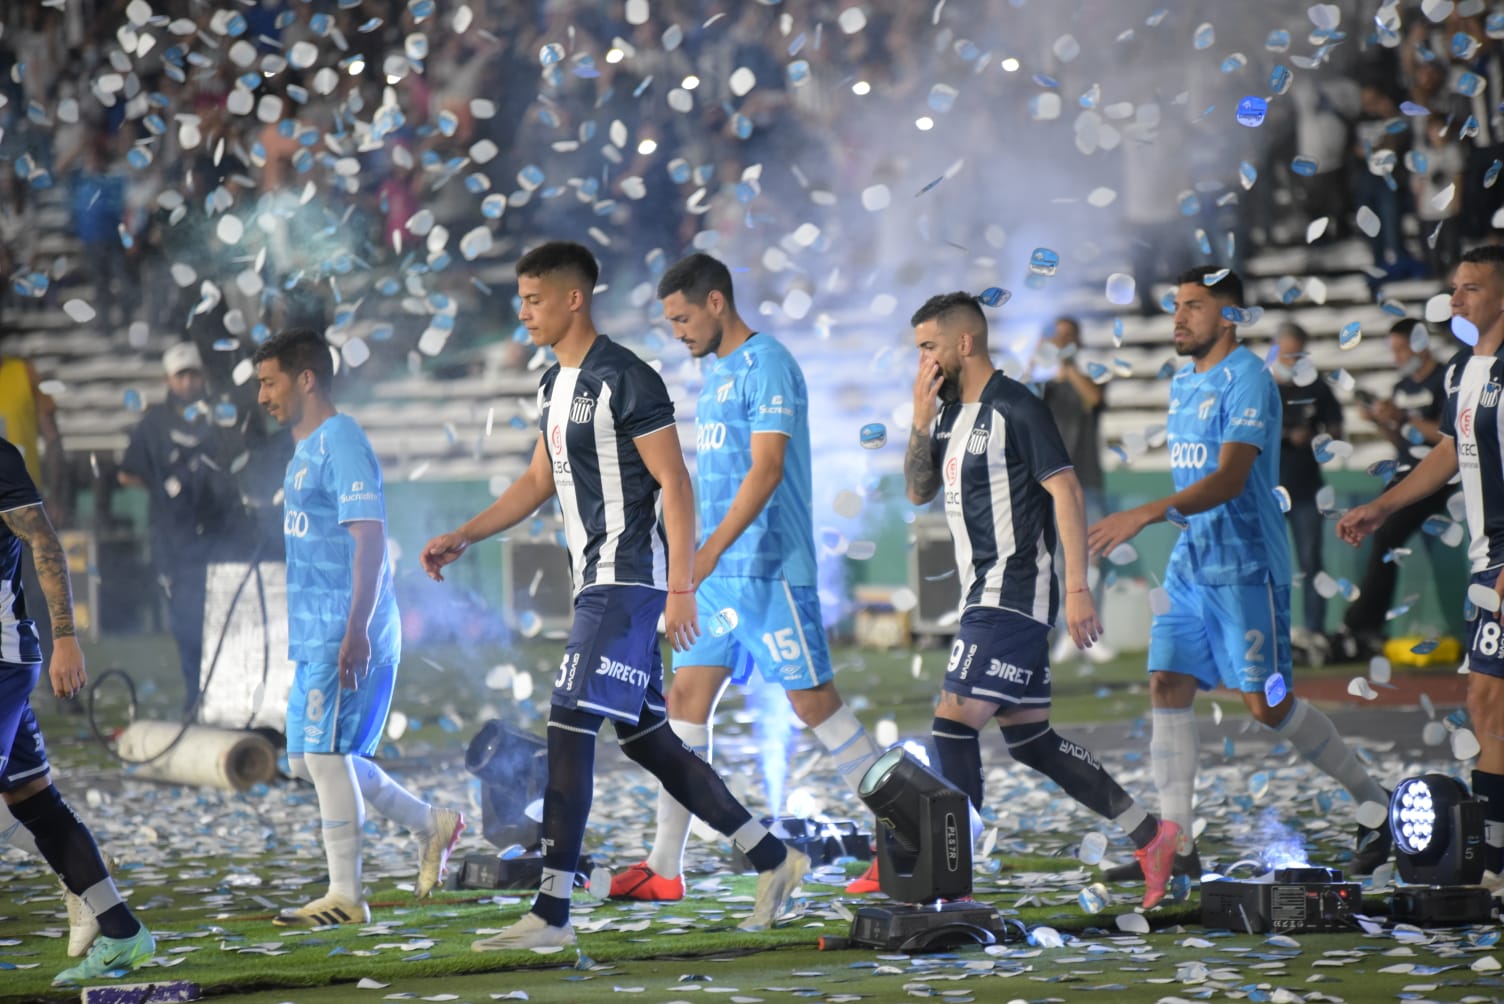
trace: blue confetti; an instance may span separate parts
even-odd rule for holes
[[[1267,103],[1265,99],[1254,96],[1247,96],[1240,100],[1237,106],[1236,117],[1238,123],[1247,127],[1258,127],[1264,122],[1267,111]]]

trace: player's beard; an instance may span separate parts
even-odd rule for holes
[[[724,325],[718,322],[712,334],[706,341],[702,350],[693,354],[698,358],[707,355],[717,353],[724,337]]]
[[[959,400],[961,391],[960,382],[960,370],[958,366],[953,372],[943,372],[943,379],[938,392],[939,397],[942,402],[951,403]]]

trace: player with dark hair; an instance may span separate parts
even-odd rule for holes
[[[75,635],[71,586],[66,557],[20,451],[9,441],[0,437],[0,799],[31,839],[11,842],[41,856],[94,915],[100,931],[84,961],[57,974],[53,983],[61,985],[99,979],[113,972],[135,970],[152,958],[156,940],[122,900],[94,839],[52,783],[44,739],[28,699],[42,672],[42,656],[35,626],[29,615],[20,576],[24,542],[29,547],[50,618],[54,643],[47,670],[55,696],[74,698],[87,683],[84,657]]]
[[[1107,554],[1150,524],[1168,520],[1184,530],[1172,551],[1164,581],[1170,609],[1153,617],[1148,663],[1152,712],[1151,765],[1164,817],[1178,825],[1182,838],[1174,870],[1200,878],[1200,864],[1192,842],[1193,799],[1198,753],[1193,703],[1197,690],[1223,685],[1240,692],[1250,713],[1348,791],[1356,803],[1387,804],[1387,795],[1363,767],[1324,713],[1293,694],[1290,639],[1290,548],[1277,495],[1282,410],[1278,388],[1259,357],[1239,344],[1235,309],[1244,307],[1243,286],[1235,272],[1202,265],[1177,276],[1173,339],[1177,353],[1192,359],[1173,376],[1167,426],[1174,494],[1107,517],[1089,529],[1090,551]],[[1360,824],[1352,872],[1367,875],[1388,858],[1391,842],[1387,826],[1371,829]]]
[[[963,609],[931,730],[942,774],[981,808],[984,793],[978,730],[991,718],[996,721],[1013,759],[1049,777],[1081,805],[1119,825],[1132,839],[1147,882],[1142,906],[1150,909],[1164,897],[1177,835],[1175,822],[1157,820],[1124,790],[1086,747],[1058,735],[1048,721],[1051,699],[1049,634],[1060,604],[1053,559],[1058,534],[1065,561],[1065,621],[1070,635],[1082,650],[1096,642],[1102,630],[1088,585],[1084,494],[1048,407],[1022,384],[997,371],[989,357],[987,319],[972,294],[957,292],[931,297],[911,317],[920,363],[913,390],[914,416],[904,468],[908,497],[914,505],[926,505],[942,491],[963,590]]]
[[[747,931],[772,927],[809,868],[808,856],[784,846],[735,799],[719,776],[668,728],[662,691],[663,666],[656,625],[661,615],[675,651],[688,649],[699,634],[693,583],[694,497],[678,439],[671,400],[660,376],[633,353],[597,332],[590,311],[598,269],[588,248],[557,241],[534,249],[517,261],[520,319],[536,345],[552,348],[559,361],[545,372],[539,388],[540,436],[528,468],[493,504],[456,530],[428,541],[420,555],[424,568],[435,579],[473,544],[516,525],[556,495],[562,509],[573,584],[575,617],[554,687],[547,736],[548,783],[543,802],[543,877],[529,914],[496,935],[473,943],[474,951],[523,949],[574,944],[570,899],[593,795],[597,735],[611,718],[624,753],[655,775],[672,796],[733,841],[760,873],[753,913],[738,926]]]
[[[1476,344],[1455,354],[1445,369],[1446,402],[1440,422],[1440,439],[1408,475],[1372,502],[1350,510],[1338,523],[1338,536],[1355,546],[1393,515],[1444,489],[1460,472],[1470,539],[1471,576],[1469,598],[1477,607],[1465,662],[1468,673],[1467,708],[1480,750],[1471,778],[1473,792],[1485,804],[1485,883],[1496,891],[1504,888],[1504,746],[1504,614],[1498,601],[1478,602],[1477,596],[1491,591],[1504,597],[1504,427],[1500,421],[1501,390],[1504,386],[1504,363],[1498,356],[1504,345],[1504,246],[1484,245],[1464,253],[1454,275],[1451,304],[1453,319],[1461,318],[1477,330]]]
[[[332,401],[333,357],[323,338],[312,330],[290,329],[268,339],[253,356],[259,383],[258,403],[280,424],[289,427],[296,445],[283,485],[290,660],[297,664],[288,706],[286,732],[290,774],[315,785],[329,870],[329,892],[300,908],[283,912],[273,922],[284,927],[368,922],[371,914],[361,887],[361,846],[366,804],[416,835],[420,845],[416,895],[425,897],[437,882],[465,824],[459,811],[435,807],[412,795],[372,760],[386,726],[400,657],[400,625],[386,544],[384,499],[380,466],[364,432],[352,418],[339,412]]]
[[[839,775],[854,790],[881,752],[837,691],[818,597],[812,511],[812,473],[806,384],[792,352],[769,334],[754,332],[736,311],[729,269],[710,255],[693,254],[672,265],[661,277],[657,291],[674,333],[696,359],[707,360],[696,408],[697,447],[696,496],[702,537],[692,565],[698,615],[706,623],[730,609],[736,619],[721,635],[705,634],[673,658],[674,674],[667,696],[669,726],[696,754],[710,760],[712,714],[730,679],[744,683],[754,668],[785,690],[794,711],[835,760]],[[660,787],[655,838],[649,858],[613,877],[611,897],[676,901],[684,895],[682,860],[690,824],[689,811]],[[858,885],[849,892],[875,891],[875,871]]]

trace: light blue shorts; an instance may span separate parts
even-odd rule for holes
[[[675,669],[686,666],[729,667],[736,683],[746,683],[754,666],[768,680],[790,690],[811,689],[832,679],[833,671],[816,587],[809,586],[791,587],[785,580],[713,575],[698,586],[696,597],[701,634],[688,651],[674,653],[672,662]]]
[[[1290,638],[1290,589],[1267,583],[1252,585],[1200,585],[1173,574],[1163,583],[1171,602],[1169,612],[1153,617],[1148,656],[1148,671],[1167,671],[1194,676],[1204,691],[1220,685],[1247,693],[1264,691],[1269,678],[1276,673],[1284,678],[1286,692],[1293,690]]]
[[[392,700],[396,676],[396,665],[373,667],[356,690],[341,689],[337,665],[330,663],[298,663],[289,697],[286,728],[287,750],[289,757],[308,753],[351,754],[369,757],[376,753],[384,731]]]

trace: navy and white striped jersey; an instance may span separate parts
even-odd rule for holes
[[[1468,555],[1474,574],[1504,564],[1504,438],[1501,434],[1500,415],[1501,390],[1504,386],[1504,360],[1496,356],[1476,356],[1470,348],[1460,352],[1447,364],[1445,378],[1447,397],[1440,424],[1441,434],[1454,438],[1463,489],[1470,540]]]
[[[1058,590],[1052,562],[1057,538],[1052,496],[1040,484],[1047,478],[1073,466],[1049,409],[1022,384],[998,371],[989,379],[977,403],[950,402],[942,406],[933,432],[932,455],[942,478],[946,516],[954,542],[963,591],[963,607],[983,606],[1007,609],[1051,625],[1057,614]]]
[[[34,622],[27,616],[21,581],[21,563],[24,559],[22,542],[0,520],[0,663],[29,665],[41,662],[42,657]],[[16,446],[0,437],[0,512],[8,512],[42,504],[42,499],[26,468],[24,457]]]
[[[666,537],[657,513],[659,487],[635,447],[634,439],[674,425],[673,405],[661,376],[633,353],[604,336],[597,336],[578,369],[555,364],[544,374],[539,391],[540,422],[563,515],[575,595],[589,586],[627,584],[666,587]]]

